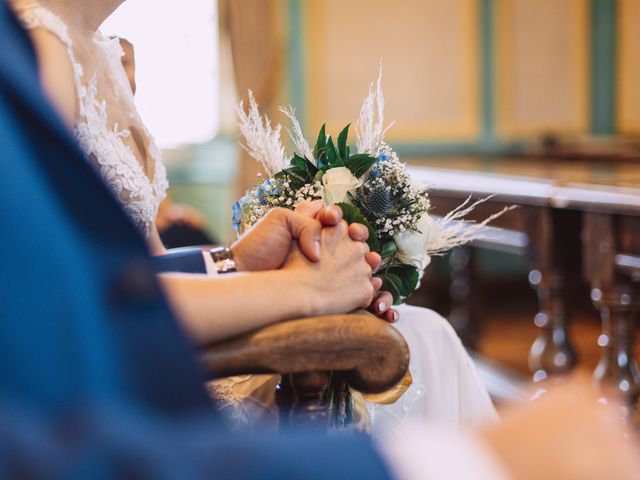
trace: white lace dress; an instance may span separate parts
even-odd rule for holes
[[[78,101],[75,134],[80,145],[100,172],[133,221],[147,237],[151,232],[159,204],[168,188],[165,170],[154,142],[138,114],[120,58],[122,53],[118,42],[93,33],[91,42],[75,41],[64,22],[57,16],[37,4],[19,6],[19,16],[26,29],[41,28],[53,34],[65,45],[73,68]],[[453,425],[476,425],[495,420],[497,416],[486,390],[478,378],[471,360],[448,322],[431,310],[403,305],[399,307],[400,319],[397,328],[407,340],[411,354],[410,367],[413,383],[399,400],[390,405],[368,404],[374,436],[396,435],[405,424],[428,420]],[[221,408],[229,412],[238,425],[274,424],[278,415],[274,407],[274,390],[279,378],[273,374],[237,377],[209,383],[208,388],[221,402]]]
[[[168,185],[165,170],[155,143],[138,114],[134,102],[132,93],[121,63],[122,51],[118,40],[94,34],[90,46],[85,42],[74,42],[67,25],[57,16],[36,3],[19,6],[19,18],[26,29],[41,28],[55,35],[66,47],[73,70],[77,96],[77,116],[75,128],[75,136],[81,147],[95,165],[116,197],[120,199],[128,215],[144,235],[149,237],[155,220],[159,204],[165,196]]]

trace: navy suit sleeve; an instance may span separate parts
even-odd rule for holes
[[[156,273],[169,272],[194,273],[207,273],[206,267],[202,253],[198,247],[191,249],[182,249],[177,252],[171,252],[167,254],[153,257],[152,263]]]
[[[297,434],[238,436],[221,432],[205,418],[194,418],[177,422],[148,417],[144,412],[125,409],[116,405],[99,405],[56,418],[38,416],[22,408],[14,408],[5,403],[0,404],[0,449],[5,457],[0,463],[0,478],[122,478],[153,479],[164,478],[188,480],[209,478],[282,480],[293,479],[324,480],[389,479],[384,466],[365,437],[324,436],[301,433]]]

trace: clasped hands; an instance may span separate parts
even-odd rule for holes
[[[342,210],[337,206],[326,206],[320,201],[300,203],[295,211],[279,208],[273,209],[230,247],[240,271],[259,271],[285,269],[297,274],[296,281],[308,284],[315,293],[310,301],[315,303],[317,312],[322,314],[343,313],[358,308],[366,308],[378,317],[393,323],[398,320],[398,313],[391,307],[393,300],[389,292],[380,291],[382,280],[371,275],[380,266],[381,256],[367,247],[368,229],[360,224],[347,225],[343,218]]]

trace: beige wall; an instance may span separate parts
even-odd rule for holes
[[[546,130],[558,132],[584,132],[589,128],[588,103],[590,94],[588,83],[589,72],[588,55],[589,40],[588,21],[588,0],[497,0],[496,4],[496,97],[498,109],[497,126],[500,135],[506,137],[519,137],[538,134]]]
[[[619,67],[618,74],[619,81],[618,86],[618,125],[622,132],[640,134],[640,0],[619,0],[618,31],[619,56],[618,63]]]
[[[384,65],[384,86],[387,103],[387,119],[397,121],[389,136],[395,139],[429,138],[472,139],[479,133],[478,86],[478,47],[477,18],[478,0],[422,0],[418,1],[358,0],[312,0],[307,3],[308,54],[305,61],[310,94],[308,100],[309,125],[315,128],[326,120],[333,130],[355,119],[370,82],[376,78],[380,59]]]
[[[304,101],[307,125],[315,131],[325,120],[333,132],[355,119],[370,82],[376,78],[379,59],[384,61],[384,89],[387,102],[387,119],[397,122],[387,137],[393,141],[426,142],[476,142],[483,128],[482,35],[491,35],[494,41],[493,104],[497,141],[526,139],[550,132],[572,134],[588,133],[591,125],[591,0],[493,0],[493,32],[481,32],[481,0],[300,0],[302,6],[304,63],[306,97]],[[640,133],[640,73],[640,0],[619,0],[618,16],[619,48],[617,119],[621,131]]]

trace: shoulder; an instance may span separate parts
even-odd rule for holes
[[[35,48],[40,69],[41,82],[45,92],[64,121],[71,128],[75,125],[77,116],[77,97],[74,68],[68,52],[68,47],[58,36],[43,28],[38,27],[28,30]]]

